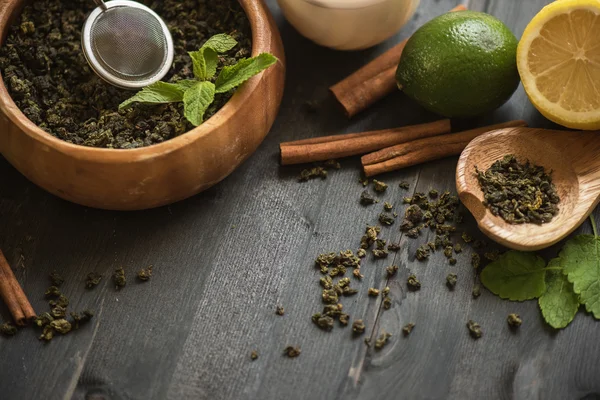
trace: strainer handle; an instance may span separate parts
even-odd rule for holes
[[[103,0],[94,0],[94,3],[104,11],[108,10],[107,9],[107,6],[105,4]]]

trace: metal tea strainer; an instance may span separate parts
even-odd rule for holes
[[[101,0],[93,0],[98,6],[90,15],[84,25],[82,33],[82,43],[83,51],[91,68],[103,79],[113,85],[127,89],[139,89],[158,81],[166,75],[173,63],[174,51],[173,41],[167,26],[159,16],[149,8],[135,1],[123,0],[114,0],[105,2]]]

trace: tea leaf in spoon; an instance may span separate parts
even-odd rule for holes
[[[560,264],[564,269],[564,273],[567,274],[568,280],[573,284],[574,292],[579,295],[581,303],[585,305],[587,311],[592,313],[596,319],[600,319],[600,238],[590,235],[579,235],[566,242],[560,254]]]
[[[508,251],[500,256],[497,260],[489,264],[481,273],[481,280],[485,287],[502,298],[517,301],[523,301],[539,297],[546,291],[545,276],[546,271],[544,259],[532,253],[521,252],[517,251]]]
[[[551,270],[546,273],[546,280],[547,290],[538,300],[539,306],[545,321],[551,326],[556,329],[560,329],[566,327],[574,318],[580,306],[579,299],[575,293],[572,285],[562,271],[555,270]],[[560,267],[560,258],[555,258],[550,261],[548,267]]]

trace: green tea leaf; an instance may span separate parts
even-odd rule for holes
[[[481,280],[485,287],[502,298],[517,301],[523,301],[539,297],[546,291],[545,276],[546,271],[545,262],[542,258],[532,253],[513,251],[508,251],[500,256],[497,260],[489,264],[481,273]]]
[[[560,263],[567,275],[569,281],[573,284],[574,292],[579,295],[581,303],[585,305],[587,311],[592,313],[596,319],[600,319],[600,239],[592,235],[579,235],[566,242],[560,254]]]
[[[185,91],[179,84],[173,84],[160,81],[144,88],[139,92],[119,105],[119,109],[123,109],[136,102],[148,104],[160,104],[176,102],[182,102]]]
[[[201,48],[209,48],[213,49],[216,53],[224,53],[232,49],[236,46],[238,42],[232,37],[226,34],[217,34],[208,39]]]
[[[184,115],[193,125],[198,126],[202,123],[206,110],[214,100],[215,92],[215,86],[212,82],[206,81],[198,82],[186,91],[183,98],[184,106]]]
[[[557,270],[548,270],[545,277],[547,289],[545,293],[540,297],[538,301],[543,317],[549,325],[556,329],[560,329],[566,327],[574,318],[580,306],[579,299],[573,289],[573,285],[569,281],[563,271]],[[550,261],[548,265],[549,268],[560,268],[560,258],[555,258]]]
[[[279,60],[274,56],[267,53],[263,53],[256,57],[240,60],[235,66],[227,66],[222,69],[215,83],[217,93],[224,93],[240,85],[253,76],[259,73],[277,62]]]

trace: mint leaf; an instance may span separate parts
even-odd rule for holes
[[[560,254],[560,263],[567,275],[569,281],[573,284],[574,292],[579,295],[581,303],[585,304],[586,310],[592,313],[596,319],[600,319],[600,239],[592,235],[579,235],[566,242]]]
[[[206,65],[206,80],[213,78],[215,75],[217,70],[218,58],[217,52],[210,48],[204,48],[200,51],[203,51]]]
[[[188,53],[192,60],[193,64],[193,68],[194,76],[199,80],[208,80],[212,78],[216,73],[218,61],[218,55],[213,49],[209,48],[201,48],[200,50]]]
[[[185,93],[185,91],[195,85],[198,81],[194,79],[189,79],[187,80],[181,80],[176,82],[175,85]],[[181,101],[183,101],[183,96],[182,99]]]
[[[558,270],[548,270],[545,277],[547,289],[545,293],[540,297],[538,301],[543,317],[549,325],[556,329],[560,329],[566,327],[574,318],[580,306],[578,297],[575,293],[572,285],[562,271]],[[548,265],[549,268],[560,268],[560,258],[555,258],[550,261]]]
[[[521,252],[517,251],[508,251],[500,256],[497,260],[489,264],[481,273],[481,280],[485,287],[502,298],[517,301],[523,301],[539,297],[546,291],[545,276],[546,271],[545,262],[542,258],[532,253]]]
[[[253,76],[259,73],[272,65],[278,61],[278,59],[269,53],[263,53],[256,57],[240,60],[235,66],[227,66],[222,69],[215,83],[217,93],[224,93],[240,85]]]
[[[139,92],[119,105],[119,109],[123,109],[136,102],[148,104],[160,104],[176,102],[182,102],[185,90],[178,84],[165,83],[160,81],[144,88]]]
[[[184,107],[184,115],[193,125],[198,126],[202,123],[206,110],[214,100],[215,90],[215,86],[212,82],[206,81],[198,82],[186,91],[183,97]]]
[[[238,42],[232,37],[226,34],[217,34],[208,39],[201,48],[210,48],[218,53],[224,53],[232,49],[236,46]]]

